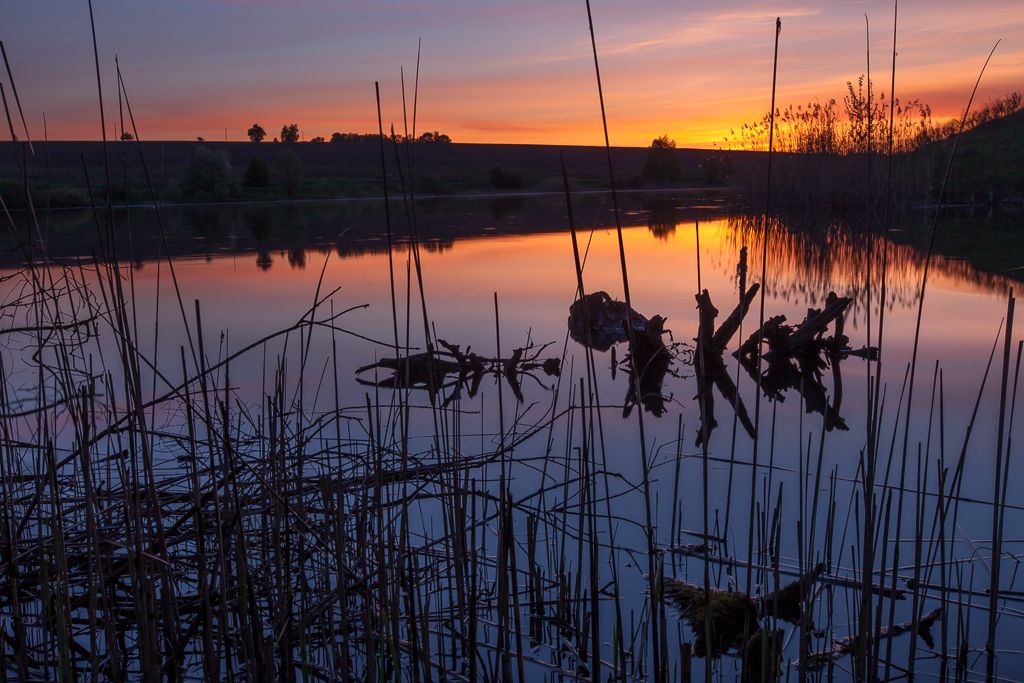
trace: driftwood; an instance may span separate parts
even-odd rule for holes
[[[844,314],[853,299],[829,292],[821,309],[809,309],[803,321],[795,326],[787,324],[785,315],[767,318],[761,327],[749,335],[734,354],[747,372],[770,399],[782,401],[787,391],[794,390],[802,395],[807,412],[822,414],[827,430],[846,430],[847,426],[840,414],[842,383],[839,363],[850,355],[877,360],[877,348],[851,349],[844,331]],[[756,283],[745,291],[733,311],[716,331],[714,324],[719,312],[713,305],[707,289],[696,295],[699,321],[696,360],[698,371],[698,399],[701,405],[702,427],[697,436],[698,445],[717,426],[711,389],[715,388],[733,405],[740,422],[751,437],[754,430],[744,405],[738,396],[734,382],[726,370],[723,354],[740,325],[758,291]],[[831,401],[823,381],[822,372],[831,367],[833,384]]]
[[[604,291],[598,291],[578,299],[571,305],[568,323],[570,337],[581,344],[598,351],[611,351],[611,371],[613,381],[619,368],[628,373],[629,381],[623,405],[623,416],[628,417],[638,402],[637,389],[633,384],[634,371],[639,379],[639,402],[646,411],[658,417],[666,412],[666,399],[663,392],[664,377],[671,373],[672,362],[676,359],[675,344],[668,346],[662,337],[670,332],[664,328],[665,318],[657,314],[649,319],[621,302],[614,300]],[[617,361],[615,344],[629,342],[629,351],[621,361]]]
[[[540,359],[540,355],[550,344],[514,349],[512,356],[506,359],[484,357],[472,352],[468,347],[464,352],[459,345],[450,344],[442,339],[437,339],[444,350],[434,349],[397,358],[383,358],[374,363],[360,367],[355,371],[357,375],[376,369],[392,370],[392,375],[378,380],[368,380],[361,377],[356,378],[360,384],[385,388],[398,388],[419,389],[428,391],[433,402],[438,393],[446,389],[452,389],[444,403],[449,403],[459,396],[463,387],[468,387],[469,398],[475,396],[485,375],[503,376],[517,399],[522,402],[521,380],[525,377],[535,377],[538,370],[549,376],[557,376],[560,372],[560,358]]]
[[[854,636],[848,636],[834,642],[831,649],[812,653],[806,658],[807,668],[812,671],[821,670],[831,662],[845,655],[854,653],[858,646],[858,638]],[[935,644],[931,629],[935,622],[941,618],[942,608],[936,608],[918,619],[916,627],[918,636],[922,639],[929,648],[934,648]],[[914,630],[914,623],[912,619],[895,625],[891,628],[883,627],[878,634],[877,639],[882,640],[895,637]],[[869,638],[869,646],[873,639]]]
[[[834,292],[829,292],[822,309],[809,309],[803,321],[795,327],[786,324],[786,316],[777,316],[767,319],[761,328],[753,332],[741,346],[736,355],[740,357],[755,357],[761,344],[767,345],[768,349],[762,357],[769,362],[775,359],[792,357],[798,355],[816,357],[824,353],[828,355],[849,355],[854,352],[848,346],[849,338],[845,336],[843,315],[854,299],[847,297],[840,297]],[[871,357],[877,355],[877,350],[863,349],[856,353]],[[834,333],[830,336],[824,336],[834,322]]]
[[[571,305],[568,323],[571,338],[582,345],[603,352],[608,350],[616,344],[628,341],[627,320],[632,322],[634,334],[642,334],[649,321],[646,317],[631,309],[623,302],[612,299],[609,294],[603,291],[598,291],[586,295]]]
[[[710,294],[706,289],[696,295],[699,319],[697,346],[694,356],[702,425],[697,434],[697,445],[701,444],[704,438],[708,437],[718,424],[714,414],[714,401],[711,390],[712,386],[733,406],[739,420],[747,433],[753,438],[755,429],[735,384],[724,363],[723,354],[730,341],[739,329],[741,323],[759,289],[759,285],[755,283],[744,293],[736,307],[719,328],[715,330],[715,320],[719,312],[712,304]]]

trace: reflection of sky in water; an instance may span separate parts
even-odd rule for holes
[[[440,337],[490,356],[495,351],[493,293],[498,292],[504,350],[532,342],[556,341],[559,350],[566,334],[566,321],[575,286],[569,236],[563,233],[460,239],[449,250],[422,252],[428,314]],[[176,267],[185,302],[200,299],[208,335],[227,330],[232,349],[293,323],[310,305],[326,258],[322,292],[340,288],[333,298],[335,309],[370,304],[343,317],[342,327],[384,341],[392,338],[386,255],[377,253],[346,256],[313,251],[305,253],[305,268],[286,267],[287,252],[272,254],[275,266],[262,271],[251,254],[218,256],[207,260],[180,260]],[[979,276],[965,262],[937,260],[933,267],[922,329],[917,407],[921,409],[935,358],[943,362],[947,407],[948,437],[957,439],[967,405],[961,398],[974,392],[1005,307],[1002,278]],[[854,348],[867,342],[863,287],[855,283],[864,277],[864,258],[854,241],[835,234],[823,248],[790,237],[769,246],[769,282],[766,315],[786,314],[792,323],[801,320],[809,305],[819,306],[828,290],[860,297],[846,327]],[[680,224],[672,234],[655,237],[644,227],[624,231],[634,306],[644,315],[663,314],[676,341],[690,341],[695,336],[696,236],[693,224]],[[913,295],[920,277],[919,260],[910,246],[892,246],[889,294],[893,300],[885,321],[884,368],[890,405],[895,402],[911,348],[916,307]],[[713,221],[700,224],[702,281],[725,318],[736,295],[736,254],[741,238],[730,221]],[[863,442],[864,362],[854,358],[843,362],[843,413],[852,431],[829,433],[830,453],[848,455],[835,461],[849,477]],[[621,299],[621,282],[614,231],[599,230],[581,235],[581,244],[589,246],[584,277],[588,291],[602,289]],[[676,403],[666,418],[654,422],[653,433],[663,442],[674,432],[676,411],[682,411],[686,428],[696,429],[695,386],[687,367],[682,379],[668,378],[665,387]],[[348,381],[354,369],[391,353],[389,348],[342,336],[342,377]],[[161,348],[174,350],[182,340],[171,340],[172,330],[180,328],[179,316],[162,269]],[[234,381],[255,386],[262,376],[262,356],[255,354],[234,364]],[[135,273],[139,300],[152,301],[158,270],[151,264]],[[730,419],[725,405],[719,406],[715,450],[727,453]],[[404,311],[406,252],[398,249],[394,258],[400,310]],[[414,280],[411,343],[422,346],[421,315]],[[749,282],[758,280],[760,244],[750,238]],[[779,416],[787,425],[797,420],[796,396],[781,404]],[[330,338],[324,330],[314,335],[314,349],[326,354]],[[743,375],[739,384],[748,406],[754,405],[751,384]],[[607,389],[603,400],[621,401],[625,385]],[[745,334],[753,331],[758,307],[756,300],[746,321]],[[349,403],[357,404],[363,390],[348,384]],[[816,418],[808,417],[804,428],[817,430]],[[598,357],[598,366],[607,367],[607,355]],[[740,453],[749,446],[742,438],[737,447]],[[582,360],[575,343],[568,348]],[[988,432],[982,428],[975,433],[980,440]],[[547,399],[527,394],[527,401]],[[877,335],[877,309],[872,325]]]
[[[332,250],[275,250],[178,259],[175,266],[186,310],[199,298],[210,357],[222,354],[218,342],[231,350],[292,324],[311,306],[323,268],[322,292],[339,291],[331,298],[335,310],[368,303],[339,319],[340,327],[387,343],[392,337],[387,255],[378,251],[338,255]],[[567,233],[544,232],[458,239],[448,249],[421,252],[427,308],[437,336],[486,356],[495,355],[494,292],[498,294],[503,355],[528,342],[555,342],[549,353],[559,355],[567,333],[566,320],[576,290],[571,244]],[[973,401],[1005,308],[1006,278],[979,273],[964,261],[935,258],[923,320],[909,453],[914,464],[918,442],[926,443],[927,406],[936,359],[942,363],[945,404],[945,452],[950,460],[958,454]],[[829,289],[858,298],[846,328],[854,348],[867,343],[864,282],[867,261],[862,240],[831,225],[813,239],[777,230],[769,243],[766,316],[784,314],[794,323],[802,319],[808,306],[820,306]],[[624,230],[633,304],[643,315],[664,315],[676,341],[690,342],[696,333],[697,231],[693,222],[679,222],[662,231],[633,226]],[[922,259],[913,247],[892,243],[883,360],[885,404],[881,460],[884,469],[902,379],[910,358]],[[865,439],[865,361],[852,357],[842,363],[842,415],[850,430],[827,432],[824,443],[822,487],[833,474],[839,478],[836,537],[855,535],[853,485]],[[681,414],[685,456],[700,454],[693,441],[699,424],[692,367],[678,365],[663,387],[672,396],[665,417],[644,416],[654,471],[659,539],[667,544],[677,424]],[[771,434],[773,412],[776,419],[773,453],[764,439],[760,463],[773,459],[772,488],[784,484],[783,519],[797,519],[800,457],[817,459],[822,417],[801,412],[797,393],[790,390],[779,404],[761,403],[762,435]],[[699,224],[701,285],[709,290],[724,320],[736,299],[736,257],[745,235],[750,254],[748,283],[759,280],[761,242],[742,219],[718,219]],[[178,349],[185,341],[166,269],[151,262],[134,271],[142,349],[152,349],[157,282],[161,289],[158,363],[173,377],[179,376]],[[605,419],[606,454],[609,469],[636,484],[640,479],[635,415],[624,421],[618,406],[626,392],[626,374],[610,379],[610,354],[596,354]],[[972,440],[963,496],[990,498],[996,419],[996,380],[991,377]],[[580,234],[581,246],[588,249],[584,278],[587,291],[605,290],[618,299],[622,290],[615,231],[603,228]],[[713,525],[725,523],[734,414],[719,395],[716,410],[719,425],[710,443]],[[393,354],[391,348],[340,333],[338,363],[343,406],[362,406],[367,389],[354,382],[354,369]],[[281,338],[231,364],[231,375],[242,400],[258,400],[261,384],[272,382],[275,357],[285,349]],[[463,447],[470,453],[491,441],[496,426],[497,386],[486,378],[479,397],[461,403],[467,412]],[[519,418],[524,425],[542,420],[551,403],[552,393],[528,380],[521,405],[505,390],[506,425]],[[681,468],[682,527],[700,529],[700,458],[686,457]],[[751,471],[744,464],[732,472],[731,537],[745,539]],[[565,409],[584,366],[582,348],[570,341],[557,409]],[[311,377],[329,376],[330,330],[315,331],[306,372]],[[989,510],[965,504],[960,519],[965,534],[986,539],[990,532]],[[395,272],[403,331],[408,251],[395,250]],[[413,413],[414,448],[428,449],[431,424],[429,409]],[[326,410],[333,406],[333,393],[313,381],[306,381],[307,404]],[[412,344],[422,347],[421,314],[414,280],[410,315]],[[635,492],[618,499],[618,513],[637,522],[642,503]],[[548,444],[546,432],[519,448],[520,457],[542,456]],[[740,428],[736,431],[735,458],[749,463],[753,444]],[[756,402],[752,380],[741,372],[739,390],[752,416]],[[520,471],[512,486],[525,492],[537,487],[536,473]],[[759,306],[756,299],[743,329],[730,346],[754,330]],[[297,333],[289,339],[289,372],[297,372]],[[784,554],[793,559],[796,532],[784,538]],[[1021,521],[1019,509],[1007,512],[1007,529]],[[937,448],[931,449],[929,474],[934,482]],[[831,373],[824,371],[824,385],[833,391]],[[632,546],[643,543],[630,525]],[[426,407],[426,395],[417,392],[413,399]],[[849,567],[848,549],[836,562]],[[872,331],[877,334],[877,290]],[[901,440],[897,438],[894,460],[899,463]]]

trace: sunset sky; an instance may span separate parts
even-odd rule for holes
[[[249,125],[259,121],[273,137],[284,123],[298,122],[304,139],[337,131],[369,131],[376,128],[373,82],[381,81],[385,120],[401,128],[399,68],[404,65],[410,96],[418,36],[423,40],[418,129],[440,129],[459,142],[601,144],[602,138],[584,0],[454,0],[444,3],[407,0],[94,0],[109,120],[117,111],[113,61],[118,53],[143,139],[223,139],[242,140]],[[865,12],[871,20],[872,73],[877,87],[888,91],[893,7],[890,2],[830,2],[802,0],[701,3],[660,0],[592,0],[613,145],[645,145],[664,132],[684,146],[711,146],[736,126],[768,110],[774,17],[782,16],[778,103],[842,96],[846,81],[865,71]],[[1020,0],[905,0],[900,6],[897,96],[921,98],[941,117],[961,110],[983,60],[997,38],[1004,39],[983,81],[981,99],[1024,87],[1024,2]],[[1,30],[33,137],[41,138],[44,112],[51,140],[100,137],[87,0],[25,0],[8,4]]]

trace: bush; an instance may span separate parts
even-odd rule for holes
[[[299,195],[302,187],[303,179],[303,165],[301,159],[289,149],[285,149],[277,157],[273,163],[272,174],[275,183],[286,196],[295,197]]]
[[[646,157],[643,169],[643,177],[645,181],[661,184],[675,183],[682,179],[682,169],[675,142],[666,136],[662,136],[653,140]]]
[[[497,165],[490,170],[490,184],[497,189],[509,189],[507,190],[521,189],[524,185],[524,181],[521,173],[513,170],[507,170]]]
[[[195,151],[192,159],[187,169],[184,191],[187,196],[204,199],[221,199],[234,195],[237,191],[235,178],[229,157],[226,152],[213,150],[203,146],[198,146]]]
[[[246,187],[259,188],[265,188],[270,186],[271,182],[271,173],[270,168],[266,161],[259,157],[253,157],[249,163],[244,173],[243,183]]]

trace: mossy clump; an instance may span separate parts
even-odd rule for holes
[[[690,585],[677,579],[666,577],[664,581],[664,595],[674,602],[695,633],[694,654],[699,657],[718,657],[733,648],[742,648],[745,638],[759,630],[757,607],[753,600],[743,593],[710,589],[710,600],[706,603],[704,587]],[[706,634],[705,604],[709,604],[710,634]]]

